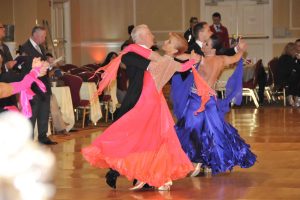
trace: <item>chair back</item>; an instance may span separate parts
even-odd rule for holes
[[[255,89],[258,83],[258,77],[261,70],[264,70],[262,62],[262,59],[259,59],[255,65],[254,74],[253,79],[248,80],[250,81],[244,82],[243,83],[243,88]]]
[[[98,68],[102,67],[98,64],[89,64],[85,65],[85,67],[92,68],[95,72]]]
[[[256,87],[258,83],[258,78],[260,71],[260,70],[264,70],[263,63],[262,64],[262,59],[259,59],[256,64],[255,67],[253,82],[253,89],[256,88]]]
[[[274,75],[272,69],[273,68],[274,70],[274,66],[278,65],[278,57],[274,57],[273,59],[269,61],[268,66],[268,75],[267,82],[266,86],[270,86],[273,87],[274,85]]]
[[[98,83],[100,80],[99,75],[98,77],[98,73],[97,75],[96,73],[94,77],[94,73],[89,71],[85,71],[87,72],[82,72],[78,74],[79,78],[80,76],[84,82],[94,82],[97,86],[98,84]],[[91,78],[92,77],[94,78]]]
[[[279,88],[281,87],[281,83],[279,81],[279,77],[278,79],[279,75],[278,71],[279,65],[279,59],[278,57],[274,57],[269,63],[269,68],[272,75],[274,86],[275,87],[279,87]]]
[[[63,72],[69,72],[71,69],[78,68],[76,65],[70,64],[66,64],[59,67]]]
[[[71,69],[70,72],[71,74],[76,75],[80,73],[88,71],[88,70],[84,68],[79,67],[77,68]]]
[[[81,99],[80,98],[80,89],[82,85],[82,80],[79,76],[68,74],[64,74],[61,78],[64,82],[66,86],[69,86],[71,93],[72,101],[74,109],[81,105],[80,104]]]
[[[92,68],[88,66],[85,65],[80,68],[85,69],[88,71],[94,72],[95,71],[94,68]]]

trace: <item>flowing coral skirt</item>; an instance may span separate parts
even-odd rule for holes
[[[192,164],[182,149],[174,128],[174,122],[164,97],[161,91],[157,91],[152,77],[149,72],[145,72],[143,86],[143,90],[139,100],[133,109],[128,112],[104,131],[101,135],[99,135],[91,145],[82,149],[82,153],[85,159],[93,166],[101,168],[112,168],[128,178],[129,180],[136,179],[154,186],[158,187],[163,185],[170,180],[174,180],[185,177],[188,173],[194,169]]]

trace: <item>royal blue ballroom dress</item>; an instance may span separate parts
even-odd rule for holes
[[[226,85],[226,98],[221,100],[212,95],[205,106],[205,110],[197,114],[195,112],[201,104],[201,98],[197,93],[194,83],[194,79],[191,73],[184,81],[182,79],[180,74],[173,75],[172,84],[171,96],[173,103],[174,113],[178,120],[175,126],[176,132],[183,149],[192,162],[197,163],[202,163],[204,167],[208,167],[212,169],[212,174],[214,175],[228,171],[233,169],[234,166],[239,166],[242,168],[248,168],[254,165],[256,161],[256,155],[250,151],[250,146],[240,136],[235,128],[225,120],[224,116],[230,109],[229,104],[233,102],[238,105],[240,105],[242,98],[242,83],[243,69],[242,62],[241,60],[233,74],[229,79]]]

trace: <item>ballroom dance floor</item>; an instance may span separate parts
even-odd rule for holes
[[[214,176],[188,177],[174,182],[171,191],[160,192],[158,191],[142,191],[134,192],[127,190],[132,184],[123,177],[119,178],[117,190],[110,189],[105,183],[105,177],[106,169],[98,169],[91,167],[88,163],[84,161],[80,153],[81,148],[87,145],[102,132],[105,128],[95,132],[94,130],[87,134],[78,135],[72,139],[51,147],[57,158],[57,171],[55,181],[57,189],[54,200],[103,200],[110,199],[119,200],[123,199],[158,200],[166,199],[183,200],[215,199],[219,200],[228,199],[300,199],[300,108],[296,109],[279,107],[264,107],[257,109],[246,107],[233,109],[227,118],[239,131],[240,135],[251,145],[253,151],[258,157],[258,161],[255,166],[249,169],[241,169],[237,167],[230,173]]]

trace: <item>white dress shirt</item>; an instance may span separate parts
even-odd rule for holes
[[[201,49],[203,46],[203,42],[199,41],[201,40],[196,40],[196,42],[198,45],[198,47],[199,45]]]
[[[43,54],[38,44],[36,44],[30,37],[30,41],[34,48],[42,55],[43,55]]]
[[[151,49],[146,46],[146,45],[138,44],[140,46],[146,49]],[[149,67],[149,65],[146,70],[148,71]],[[150,63],[149,64],[150,66]]]

